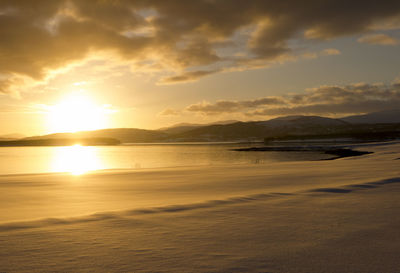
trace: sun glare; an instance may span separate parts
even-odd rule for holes
[[[105,107],[97,105],[88,97],[79,94],[77,95],[72,95],[62,100],[59,104],[51,106],[48,114],[49,128],[51,132],[73,132],[89,130],[94,130],[107,127],[107,110]]]
[[[103,162],[100,159],[97,153],[97,147],[88,147],[77,144],[73,146],[60,147],[56,147],[54,150],[55,154],[52,160],[52,171],[57,172],[68,172],[74,175],[80,175],[90,171],[98,170],[104,168]]]

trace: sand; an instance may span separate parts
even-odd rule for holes
[[[361,150],[373,151],[373,154],[327,161],[278,162],[265,165],[234,165],[136,170],[102,171],[79,176],[64,174],[0,175],[0,272],[398,272],[400,268],[400,144],[394,143],[390,145],[361,147]]]

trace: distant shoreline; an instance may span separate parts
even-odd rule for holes
[[[245,148],[233,149],[234,151],[245,152],[263,152],[268,151],[291,152],[319,152],[331,155],[334,155],[334,157],[326,159],[319,159],[322,160],[333,160],[341,158],[348,157],[359,156],[374,153],[367,151],[359,151],[348,148],[326,147],[318,146],[298,147],[294,147],[281,146],[277,147],[257,147]]]
[[[87,146],[118,145],[121,143],[119,140],[110,138],[82,138],[78,139],[45,139],[25,140],[27,139],[8,141],[0,141],[0,147],[15,147],[44,146],[69,146],[78,145]]]

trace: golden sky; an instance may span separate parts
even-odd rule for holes
[[[309,115],[340,116],[394,108],[400,106],[400,1],[337,1],[199,0],[194,1],[176,0],[0,0],[0,134],[19,133],[27,135],[110,127],[157,128],[180,122],[204,123],[220,120],[261,120],[283,115],[304,114]]]

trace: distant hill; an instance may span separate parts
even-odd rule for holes
[[[288,127],[286,126],[303,128],[305,125],[306,127],[313,126],[341,126],[348,125],[348,122],[339,119],[335,119],[317,116],[284,116],[286,117],[281,117],[261,122],[263,125],[271,127]]]
[[[228,120],[224,121],[220,121],[206,124],[200,124],[182,123],[176,124],[172,126],[168,127],[164,127],[157,130],[171,135],[176,134],[183,133],[189,131],[193,129],[207,126],[211,125],[215,125],[219,124],[222,125],[234,123],[239,121],[233,120]]]
[[[261,141],[265,139],[272,140],[319,138],[340,138],[387,139],[400,137],[400,110],[393,110],[337,119],[315,116],[291,116],[281,117],[265,121],[238,122],[232,121],[219,122],[225,124],[178,124],[172,127],[162,128],[158,130],[148,130],[128,128],[110,129],[72,133],[62,133],[24,138],[24,140],[59,139],[109,138],[118,140],[122,143],[143,143],[166,142],[234,141]]]
[[[0,135],[0,140],[15,140],[20,139],[25,137],[25,136],[21,134],[16,133],[14,134],[10,134]]]
[[[388,123],[386,124],[395,123],[400,123],[400,109],[393,109],[391,110],[390,110],[375,112],[362,115],[358,115],[350,116],[343,118],[340,119],[342,120],[350,123],[357,124],[375,124],[382,123],[380,124]]]
[[[0,141],[0,147],[24,146],[70,146],[78,144],[84,146],[97,146],[112,145],[116,145],[121,144],[119,140],[108,138],[83,138],[79,139],[71,138],[54,138],[52,139],[40,139],[22,140],[4,141]]]
[[[213,125],[205,126],[198,128],[185,132],[179,134],[171,135],[170,138],[173,141],[225,141],[238,140],[250,138],[262,138],[265,132],[265,128],[257,124],[257,122],[237,122],[232,124],[222,125]]]
[[[248,122],[239,122],[223,125],[212,125],[194,129],[183,133],[174,135],[175,141],[213,141],[254,140],[260,140],[266,137],[275,136],[280,136],[290,134],[306,135],[307,134],[321,134],[336,133],[347,130],[352,126],[344,121],[335,119],[312,116],[291,116],[266,121]]]
[[[166,139],[168,135],[166,133],[157,131],[140,129],[128,128],[119,128],[117,129],[106,129],[91,131],[85,131],[74,133],[60,133],[41,136],[36,136],[32,137],[24,138],[24,140],[51,139],[65,139],[72,138],[76,139],[83,138],[109,138],[116,139],[124,143],[129,143],[152,142],[157,142],[162,141]]]
[[[158,131],[163,132],[167,134],[177,134],[192,130],[193,129],[205,126],[207,125],[199,124],[181,123],[179,124],[177,124],[170,127],[164,127],[157,130]]]

